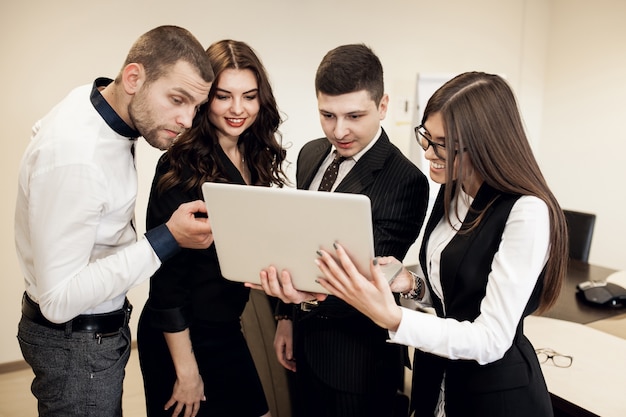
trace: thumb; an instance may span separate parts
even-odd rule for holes
[[[371,280],[377,288],[381,288],[388,287],[388,283],[384,273],[381,268],[380,262],[378,257],[374,257],[372,261],[370,266]]]

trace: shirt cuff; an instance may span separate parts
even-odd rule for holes
[[[152,326],[164,332],[175,333],[182,331],[190,327],[190,317],[192,316],[191,307],[187,305],[180,307],[176,307],[165,309],[157,309],[147,305],[147,307],[152,313],[150,322]]]
[[[158,256],[162,263],[169,259],[179,252],[181,249],[173,236],[165,224],[163,224],[146,232],[145,236],[149,242],[157,256]]]
[[[402,314],[401,320],[396,331],[388,330],[389,336],[389,341],[393,343],[402,344],[409,346],[417,346],[412,339],[414,330],[416,327],[415,320],[419,320],[419,314],[420,315],[425,314],[412,309],[400,306]],[[417,319],[413,316],[418,316]]]

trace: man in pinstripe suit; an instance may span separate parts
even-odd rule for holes
[[[376,256],[403,258],[418,235],[426,213],[428,194],[428,182],[422,172],[391,143],[380,125],[386,114],[389,99],[384,90],[382,65],[370,48],[361,44],[340,46],[328,52],[318,68],[315,82],[321,124],[326,137],[311,141],[301,149],[297,162],[297,187],[303,189],[318,190],[324,173],[336,155],[345,158],[339,166],[337,179],[329,191],[365,194],[371,199]],[[395,395],[401,386],[406,353],[400,346],[386,343],[387,332],[338,298],[331,296],[320,302],[304,302],[316,296],[293,290],[288,273],[270,267],[261,273],[264,291],[281,299],[277,309],[278,326],[274,344],[280,363],[295,373],[292,399],[295,417],[318,416],[339,417],[392,416]],[[336,213],[347,216],[351,213]]]

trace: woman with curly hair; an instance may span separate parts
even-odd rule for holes
[[[221,274],[215,249],[214,245],[205,250],[183,249],[151,278],[150,293],[139,322],[138,345],[145,390],[148,416],[214,416],[231,415],[257,417],[269,415],[268,407],[258,375],[241,330],[240,318],[249,296],[249,289],[238,283],[227,281]],[[148,205],[147,224],[149,228],[166,220],[180,203],[202,198],[201,186],[206,181],[261,186],[282,186],[288,183],[283,168],[286,152],[281,144],[278,129],[281,119],[265,69],[253,50],[246,43],[230,40],[222,40],[211,45],[207,50],[215,75],[215,81],[210,90],[207,103],[200,108],[191,128],[182,134],[158,162]]]

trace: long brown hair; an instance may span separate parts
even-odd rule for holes
[[[207,103],[200,107],[191,128],[181,135],[164,156],[170,163],[170,171],[163,175],[158,185],[160,191],[181,183],[186,190],[195,188],[199,190],[205,181],[226,181],[225,171],[218,153],[219,145],[215,126],[209,120],[209,106],[215,95],[220,75],[227,69],[251,70],[257,79],[260,109],[255,121],[239,138],[239,143],[244,143],[244,159],[251,173],[255,185],[269,186],[273,184],[281,187],[288,182],[282,166],[286,159],[286,151],[282,146],[282,137],[278,129],[282,121],[265,68],[251,47],[243,42],[231,40],[222,40],[211,45],[206,51],[215,74],[216,80],[211,87]]]
[[[459,75],[447,82],[432,95],[425,109],[422,124],[433,113],[441,113],[445,131],[445,145],[447,149],[463,149],[463,153],[448,152],[446,158],[446,183],[444,201],[446,218],[449,218],[451,202],[459,197],[461,187],[454,187],[454,182],[462,184],[468,171],[474,170],[488,185],[501,192],[517,195],[531,195],[543,200],[549,209],[550,225],[550,255],[545,268],[544,282],[539,311],[545,311],[553,305],[559,295],[561,284],[567,268],[568,254],[568,240],[566,222],[563,212],[546,182],[534,156],[526,135],[514,95],[507,83],[500,76],[478,72],[470,72]],[[477,226],[482,217],[480,212],[477,219],[469,230]],[[472,168],[463,169],[469,164]]]

